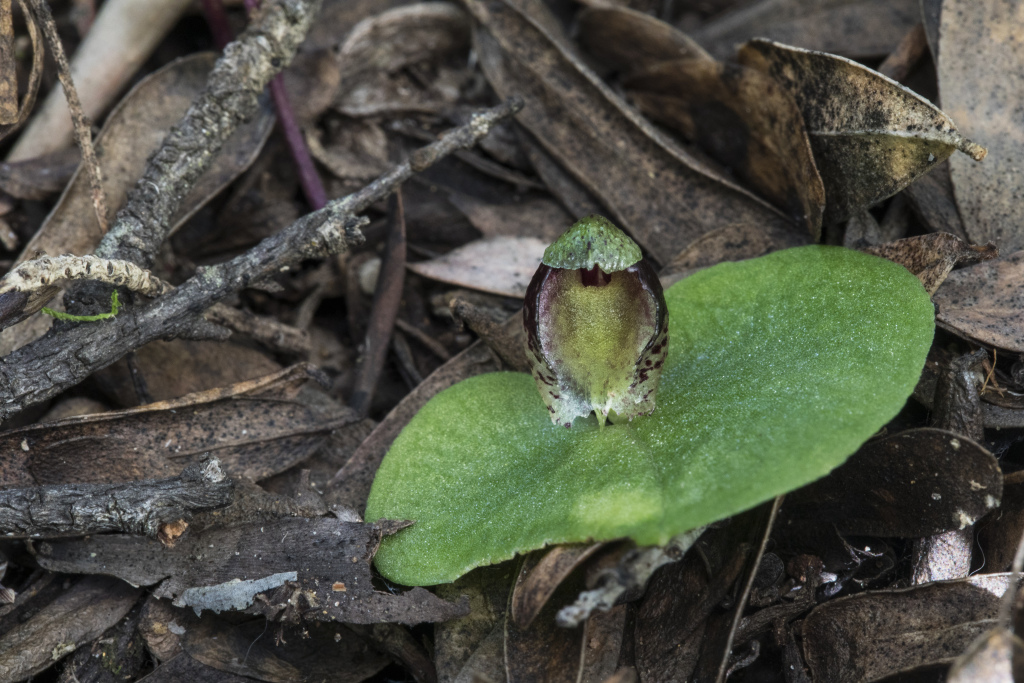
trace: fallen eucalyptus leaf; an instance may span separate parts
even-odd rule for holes
[[[933,308],[920,283],[901,266],[840,248],[803,247],[744,262],[722,264],[685,279],[666,292],[673,343],[662,377],[657,410],[649,417],[600,429],[592,418],[568,430],[551,424],[531,377],[507,372],[478,376],[444,391],[424,406],[394,444],[378,471],[367,507],[367,519],[394,517],[416,519],[417,524],[385,543],[377,557],[378,570],[390,579],[410,585],[448,582],[476,566],[496,562],[546,544],[631,537],[641,544],[663,543],[676,534],[735,513],[815,479],[837,466],[901,408],[918,379],[933,333]]]
[[[985,157],[985,149],[960,135],[951,119],[922,97],[888,78],[850,60],[829,54],[799,49],[764,40],[753,40],[743,46],[737,55],[741,63],[769,74],[794,96],[804,118],[818,170],[824,183],[826,200],[824,222],[828,224],[845,219],[857,211],[893,195],[958,149],[978,161]]]
[[[503,296],[521,298],[525,296],[528,285],[541,260],[548,243],[533,237],[508,237],[500,236],[471,242],[435,259],[409,264],[408,269],[422,276],[447,283]]]
[[[572,223],[572,218],[556,201],[544,198],[531,199],[512,204],[490,204],[468,195],[457,194],[450,197],[449,201],[465,214],[474,227],[486,237],[508,236],[515,237],[535,237],[548,244],[554,241],[564,231],[565,226]]]
[[[1024,354],[1024,250],[950,273],[933,298],[937,308],[936,321],[961,335],[988,345]]]
[[[979,167],[955,156],[950,159],[950,174],[961,217],[970,239],[979,243],[993,241],[1007,253],[1024,247],[1024,204],[1020,201],[1023,188],[1019,161],[1024,154],[1024,131],[1019,124],[1021,102],[1024,97],[1024,43],[1021,39],[1021,10],[1015,3],[944,0],[942,8],[939,41],[941,48],[937,69],[942,106],[965,127],[965,132],[985,142],[991,152],[985,163]]]
[[[257,480],[285,470],[306,458],[323,443],[331,429],[358,422],[358,418],[347,408],[322,404],[321,397],[301,387],[309,380],[306,367],[298,366],[262,378],[132,409],[70,418],[0,433],[0,487],[72,483],[111,483],[173,476],[207,452],[217,456],[229,477]]]

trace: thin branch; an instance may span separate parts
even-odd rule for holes
[[[60,40],[54,20],[46,0],[29,0],[36,18],[49,44],[57,66],[59,79],[62,85],[73,122],[75,140],[82,152],[82,161],[88,170],[93,204],[101,231],[107,234],[109,225],[108,208],[102,182],[101,170],[93,147],[91,129],[72,79],[70,66]]]
[[[406,260],[406,231],[403,205],[400,190],[391,197],[389,204],[389,219],[390,227],[386,252],[379,277],[364,343],[364,348],[349,406],[362,417],[367,416],[379,377],[384,365],[402,297]]]
[[[283,231],[262,241],[248,252],[229,261],[201,269],[177,289],[140,308],[130,308],[109,321],[71,326],[58,323],[42,338],[19,349],[0,360],[0,422],[30,406],[49,399],[147,342],[193,333],[198,316],[216,302],[252,284],[267,279],[304,260],[340,253],[364,240],[357,228],[367,221],[354,217],[395,190],[401,183],[456,150],[471,147],[498,122],[522,109],[523,101],[515,97],[494,108],[475,114],[469,123],[446,133],[441,139],[412,153],[408,159],[352,195],[330,202],[325,208],[304,216]]]
[[[0,490],[0,534],[8,536],[33,537],[72,536],[114,531],[155,537],[163,524],[190,517],[192,512],[226,506],[230,501],[234,486],[221,469],[217,459],[191,464],[176,478],[114,484],[73,484]]]

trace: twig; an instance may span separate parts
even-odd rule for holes
[[[354,216],[394,191],[401,183],[456,150],[472,146],[498,122],[522,109],[523,101],[515,97],[497,107],[475,114],[467,124],[450,131],[436,142],[412,153],[407,161],[396,166],[358,192],[329,203],[325,208],[309,214],[232,261],[198,269],[197,274],[173,291],[140,308],[129,308],[104,325],[57,326],[42,338],[19,349],[0,360],[0,422],[29,406],[47,400],[149,341],[192,333],[198,316],[217,301],[304,260],[340,253],[364,240],[357,228],[366,222]]]
[[[217,458],[190,464],[179,476],[167,479],[115,484],[74,484],[0,490],[0,533],[7,536],[36,537],[80,535],[113,531],[156,536],[162,524],[189,517],[193,511],[210,509],[228,505],[234,485],[221,469]]]
[[[395,322],[396,326],[402,331],[413,337],[436,356],[443,361],[447,361],[451,359],[451,355],[443,345],[419,328],[398,317]]]
[[[390,226],[387,249],[378,281],[365,340],[362,361],[358,370],[349,406],[362,417],[366,417],[382,369],[385,361],[402,296],[406,257],[406,234],[403,203],[400,191],[394,194],[389,203],[389,218]]]
[[[258,110],[258,99],[273,76],[289,64],[319,9],[321,0],[279,0],[264,11],[258,24],[251,25],[237,40],[227,46],[210,74],[207,87],[191,106],[181,121],[168,133],[161,146],[151,158],[144,174],[129,195],[110,230],[95,251],[98,256],[131,261],[145,268],[150,267],[172,224],[171,217],[227,139],[240,124],[252,118]]]
[[[619,566],[604,573],[597,588],[582,593],[573,605],[563,608],[557,613],[556,620],[559,626],[570,628],[576,627],[585,620],[597,609],[607,611],[613,607],[619,597],[629,590],[643,587],[654,572],[663,565],[681,560],[707,527],[701,527],[673,537],[666,545],[641,549],[627,555]]]
[[[246,335],[269,350],[307,359],[311,351],[311,341],[307,331],[279,322],[276,318],[257,315],[221,304],[216,304],[207,310],[205,318],[215,324],[224,326],[239,334]]]
[[[93,204],[101,231],[107,233],[109,225],[108,208],[102,182],[101,170],[93,146],[90,125],[85,115],[71,76],[71,70],[48,5],[45,0],[29,0],[35,16],[49,44],[57,66],[58,74],[73,121],[75,140],[82,152],[82,161],[88,170]]]

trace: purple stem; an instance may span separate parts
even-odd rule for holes
[[[300,183],[307,202],[313,210],[319,210],[327,204],[326,194],[286,93],[283,82],[282,75],[278,74],[271,82],[270,87],[281,128],[298,171]],[[215,17],[218,12],[223,19],[223,26],[227,31],[226,45],[232,37],[227,22],[227,18],[220,0],[203,0],[204,9],[211,5],[217,5],[217,10],[213,12],[207,11],[205,15],[217,42],[221,39]],[[243,0],[246,11],[250,15],[259,8],[260,0]]]
[[[224,8],[221,0],[202,0],[203,13],[213,38],[215,45],[218,50],[222,50],[233,38],[233,33],[231,29],[227,14]]]

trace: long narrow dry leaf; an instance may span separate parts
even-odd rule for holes
[[[1017,2],[984,2],[976,0],[947,0],[943,3],[939,39],[941,48],[938,66],[939,89],[943,108],[963,125],[966,133],[984,142],[991,149],[985,164],[977,166],[958,156],[950,158],[950,171],[957,203],[968,237],[979,243],[993,241],[1006,253],[1024,248],[1024,177],[1021,173],[1021,159],[1024,155],[1024,22],[1024,8]]]
[[[468,8],[481,25],[474,38],[484,73],[499,94],[520,93],[530,102],[517,119],[558,162],[604,203],[614,218],[656,259],[666,259],[703,234],[724,223],[780,224],[783,219],[766,205],[670,141],[628,106],[570,52],[564,37],[550,32],[548,26],[553,23],[533,4],[530,16],[507,4],[465,0]]]
[[[857,211],[894,194],[958,149],[978,161],[985,157],[985,149],[960,135],[952,120],[922,97],[888,78],[850,60],[832,55],[795,48],[764,40],[754,40],[741,47],[738,57],[741,63],[768,73],[793,95],[801,111],[810,137],[816,163],[825,185],[826,203],[824,222],[828,224],[845,219]]]

